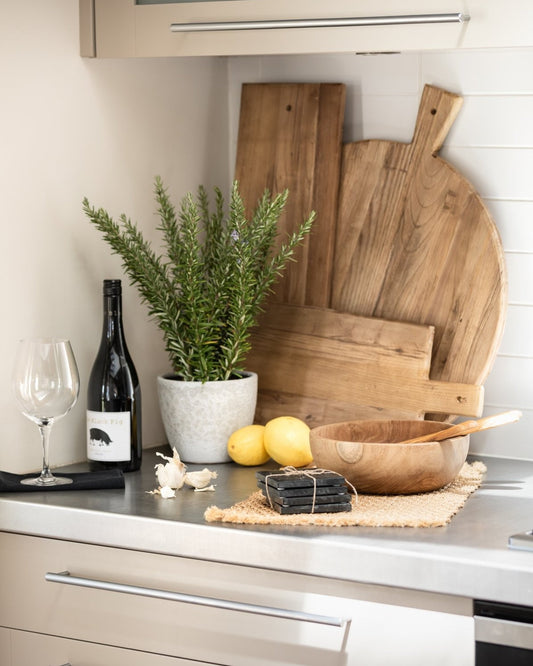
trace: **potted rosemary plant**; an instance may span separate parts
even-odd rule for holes
[[[105,210],[92,207],[87,199],[83,199],[83,210],[114,252],[121,257],[124,270],[161,330],[173,372],[157,378],[161,413],[169,444],[176,449],[185,462],[211,463],[229,461],[226,449],[227,439],[234,430],[253,422],[257,393],[257,375],[245,371],[245,359],[251,345],[250,334],[266,298],[297,246],[311,230],[314,212],[277,248],[277,223],[287,201],[288,191],[272,197],[267,190],[260,199],[251,217],[247,219],[237,182],[233,183],[229,205],[227,209],[221,191],[215,187],[214,206],[210,204],[205,188],[200,186],[196,197],[189,193],[182,199],[180,209],[176,211],[160,178],[155,178],[155,195],[163,252],[157,255],[137,227],[123,214],[117,223]]]

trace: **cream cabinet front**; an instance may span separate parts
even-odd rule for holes
[[[80,0],[81,55],[96,57],[133,57],[211,55],[228,55],[383,52],[445,49],[528,46],[533,44],[533,36],[529,27],[533,18],[533,8],[530,0],[508,0],[504,3],[493,0],[331,0],[327,4],[320,0],[187,0],[176,2],[145,0]]]
[[[77,663],[63,648],[71,645],[82,652],[88,643],[121,649],[109,653],[116,661],[98,661],[99,656],[79,660],[78,664],[142,664],[146,666],[168,666],[158,655],[178,664],[194,661],[235,666],[298,665],[350,666],[363,663],[367,666],[414,666],[430,663],[434,666],[473,666],[474,634],[471,602],[467,600],[274,571],[0,532],[0,584],[2,592],[0,611],[0,664],[8,663],[10,648],[15,666],[42,663],[25,661],[18,654],[31,654],[30,644],[41,634],[43,664]],[[143,655],[144,661],[120,661],[136,652]],[[13,632],[12,642],[6,641],[5,629]],[[443,641],[442,636],[454,636],[453,641]]]
[[[61,638],[17,630],[4,630],[9,637],[12,656],[11,661],[2,659],[2,666],[135,666],[198,666],[198,662],[132,650]]]
[[[0,627],[0,663],[5,664],[5,666],[12,666],[13,663],[12,658],[12,645],[11,632],[5,628]]]
[[[256,54],[390,51],[426,48],[452,48],[459,44],[467,23],[462,21],[463,1],[411,0],[405,4],[394,0],[331,0],[327,3],[319,0],[225,0],[141,4],[135,0],[80,0],[82,55],[101,57],[207,55],[245,55]],[[367,20],[379,16],[379,23]]]

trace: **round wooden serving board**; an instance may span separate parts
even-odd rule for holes
[[[507,286],[502,244],[494,223],[474,187],[456,170],[437,155],[462,103],[460,96],[426,85],[421,99],[413,141],[409,144],[379,140],[345,144],[343,151],[339,206],[333,267],[331,308],[354,314],[435,326],[435,335],[430,375],[431,379],[482,385],[491,369],[502,335],[505,317]]]

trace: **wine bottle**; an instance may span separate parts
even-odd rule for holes
[[[118,468],[126,472],[134,471],[140,468],[142,456],[141,409],[141,393],[137,373],[127,347],[124,335],[122,319],[122,310],[121,281],[106,279],[103,283],[103,330],[99,349],[90,374],[87,397],[87,456],[91,471],[114,468]]]

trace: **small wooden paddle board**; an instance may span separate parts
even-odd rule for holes
[[[271,304],[252,336],[252,348],[245,367],[259,374],[259,395],[255,421],[263,423],[276,416],[291,415],[303,419],[311,426],[346,420],[373,418],[423,418],[427,411],[479,416],[483,406],[483,387],[429,379],[429,373],[434,329],[430,326],[394,322],[342,313],[324,308]]]

